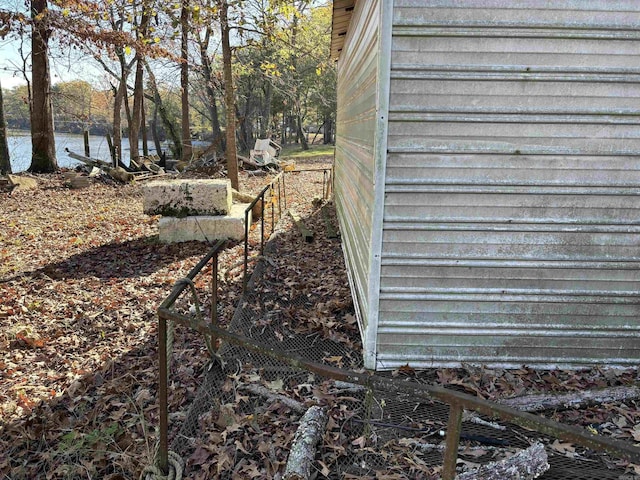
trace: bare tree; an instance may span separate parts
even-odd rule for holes
[[[136,65],[133,94],[133,107],[131,123],[129,129],[129,139],[131,159],[137,163],[139,156],[139,145],[140,127],[144,128],[142,120],[143,116],[144,88],[143,82],[144,72],[143,55],[137,47],[135,58]],[[150,17],[150,8],[146,1],[143,1],[141,6],[142,10],[140,24],[137,30],[138,40],[144,41],[147,35]]]
[[[181,73],[181,106],[182,118],[181,123],[182,145],[182,155],[181,159],[186,162],[190,160],[192,153],[191,143],[190,120],[189,97],[189,74],[188,51],[189,17],[189,0],[182,0],[180,21],[181,27],[181,65],[180,69]]]

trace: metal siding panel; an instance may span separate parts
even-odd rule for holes
[[[636,157],[626,156],[555,156],[551,155],[539,156],[494,154],[486,155],[397,153],[388,155],[387,185],[461,185],[560,186],[571,187],[575,186],[592,187],[637,187],[640,183],[640,163]]]
[[[379,15],[379,3],[369,2],[365,9],[362,2],[358,2],[353,13],[350,26],[338,66],[338,101],[335,170],[335,198],[342,235],[343,247],[348,268],[354,301],[362,334],[366,331],[368,323],[370,263],[375,170],[374,155],[377,92],[376,87],[378,57],[377,38]]]
[[[491,114],[489,113],[512,114],[549,115],[556,114],[565,115],[568,111],[582,115],[617,115],[635,112],[633,105],[640,102],[640,84],[581,82],[570,83],[557,81],[537,82],[527,82],[490,80],[471,82],[464,82],[442,79],[417,79],[397,74],[393,79],[391,102],[392,113],[422,111],[421,106],[428,105],[432,112],[473,113]]]
[[[398,0],[395,4],[394,25],[399,26],[457,26],[461,25],[491,28],[510,26],[533,28],[539,27],[554,28],[582,28],[596,30],[605,28],[620,29],[631,29],[640,25],[640,14],[636,0],[555,0],[551,2],[540,0]]]
[[[465,362],[504,366],[578,367],[592,364],[631,365],[640,362],[640,294],[638,287],[640,263],[640,3],[634,0],[605,1],[595,0],[396,0],[395,6],[381,284],[377,368],[394,368],[408,363],[416,367],[455,366]]]

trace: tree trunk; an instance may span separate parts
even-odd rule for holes
[[[155,77],[147,62],[145,61],[145,66],[149,79],[149,85],[153,92],[154,103],[158,109],[158,112],[161,118],[165,130],[174,146],[172,150],[174,158],[182,158],[182,144],[179,136],[174,126],[171,122],[165,109],[159,94]]]
[[[115,157],[114,167],[116,167],[122,159],[122,117],[121,113],[126,87],[126,72],[123,72],[123,77],[120,81],[114,98],[113,117],[113,137],[114,159]]]
[[[332,144],[333,142],[333,119],[331,115],[326,115],[325,117],[324,130],[324,139],[323,143],[326,145]]]
[[[301,144],[302,150],[308,150],[309,148],[307,140],[302,127],[300,92],[300,85],[301,81],[297,69],[297,56],[293,54],[292,58],[293,84],[292,99],[294,108],[295,120],[296,140]],[[292,25],[292,47],[295,49],[297,43],[298,23],[298,16],[294,14]]]
[[[131,108],[129,100],[128,85],[125,81],[125,87],[123,101],[126,116],[127,124],[127,132],[130,133],[130,127],[132,123],[132,115]],[[131,70],[130,66],[127,70],[127,82],[128,80],[128,75]]]
[[[142,102],[141,111],[141,126],[142,140],[143,154],[145,157],[149,155],[148,144],[148,131],[146,118],[145,105],[144,95],[140,98],[142,99],[141,104]],[[159,156],[159,151],[158,154]]]
[[[36,173],[50,173],[56,171],[58,167],[56,157],[52,106],[51,105],[51,83],[48,53],[48,44],[50,33],[47,23],[48,0],[31,0],[31,16],[33,20],[32,35],[32,91],[31,114],[32,159],[29,171]]]
[[[286,131],[287,124],[286,126],[286,114],[284,110],[283,109],[282,118],[281,137],[281,141],[282,147],[286,145],[287,138]]]
[[[239,191],[237,152],[236,150],[235,103],[232,70],[232,60],[230,42],[230,28],[228,22],[228,10],[229,6],[227,0],[220,0],[220,18],[222,42],[223,62],[223,71],[225,86],[226,126],[226,154],[228,174],[232,187]]]
[[[2,88],[0,84],[0,174],[4,175],[12,173],[9,150],[8,149],[6,126],[4,114]]]
[[[143,80],[143,68],[140,58],[136,63],[135,77],[134,81],[133,108],[131,122],[129,126],[129,134],[130,158],[137,163],[140,155],[139,152],[139,141],[142,112]]]
[[[309,148],[308,142],[302,126],[301,114],[297,110],[296,115],[296,124],[297,136],[298,140],[301,144],[302,150],[308,150]]]
[[[181,122],[182,146],[182,155],[181,159],[185,162],[189,161],[192,155],[190,126],[189,95],[189,76],[188,53],[189,14],[189,0],[182,0],[181,15],[180,21],[181,25],[181,111],[182,115]]]
[[[140,155],[139,150],[139,144],[140,128],[142,124],[144,88],[143,81],[144,74],[142,54],[136,49],[136,64],[133,97],[133,108],[129,130],[130,158],[137,163]],[[142,2],[142,12],[140,25],[137,31],[137,36],[139,40],[144,39],[147,34],[149,19],[149,14],[146,2]]]
[[[271,82],[267,82],[263,90],[264,94],[262,113],[262,119],[260,127],[260,138],[271,138],[270,124],[271,118],[271,106],[273,95],[273,88]]]
[[[158,156],[162,156],[162,150],[157,128],[158,106],[157,104],[154,104],[154,109],[153,116],[151,122],[151,130],[152,136],[156,150]]]
[[[240,143],[239,147],[240,151],[249,152],[253,147],[255,143],[253,140],[253,132],[252,121],[249,103],[251,99],[247,97],[245,105],[244,112],[241,112],[236,106],[236,114],[237,120],[240,126],[240,130],[239,139]]]
[[[207,107],[211,118],[212,138],[212,142],[216,147],[217,152],[222,144],[222,137],[218,113],[216,94],[214,87],[214,80],[210,60],[207,54],[207,49],[212,31],[207,27],[204,40],[199,40],[200,53],[202,66],[202,73],[205,83],[205,88],[208,99]]]

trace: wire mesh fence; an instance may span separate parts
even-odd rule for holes
[[[390,374],[371,374],[363,370],[358,330],[303,328],[292,315],[306,315],[326,299],[316,298],[313,293],[299,294],[287,287],[288,277],[280,276],[269,258],[290,254],[289,262],[302,260],[289,243],[276,235],[266,246],[228,328],[220,331],[210,319],[216,307],[202,310],[185,280],[176,287],[180,292],[172,292],[173,308],[166,301],[159,311],[160,321],[181,323],[201,332],[208,347],[216,345],[217,336],[223,339],[217,351],[210,348],[211,361],[203,371],[201,384],[187,412],[165,412],[164,439],[160,441],[159,466],[166,471],[170,451],[184,462],[184,475],[193,478],[282,478],[291,442],[303,411],[314,404],[327,410],[328,420],[326,431],[316,454],[314,466],[317,478],[451,478],[458,472],[510,456],[538,441],[545,445],[551,468],[541,479],[624,479],[621,457],[640,461],[640,449],[627,443],[601,437],[539,417],[515,411],[454,390],[423,384]],[[352,312],[343,308],[337,314],[337,321],[345,323]],[[567,442],[567,450],[552,447],[557,438]],[[171,358],[161,359],[161,378],[162,368]],[[171,395],[168,381],[166,395]]]

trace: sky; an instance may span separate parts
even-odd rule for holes
[[[104,76],[92,61],[72,50],[64,52],[56,48],[54,41],[50,62],[52,83],[82,79],[94,84],[98,83]],[[26,83],[21,71],[22,60],[19,51],[21,43],[19,39],[0,40],[0,82],[3,89],[9,89]],[[27,54],[30,50],[30,43],[27,38],[24,49]]]
[[[17,42],[12,42],[5,40],[0,42],[0,82],[3,88],[6,89],[25,83],[24,78],[20,75],[13,75],[17,65],[20,65],[21,61],[20,57],[17,51]]]

